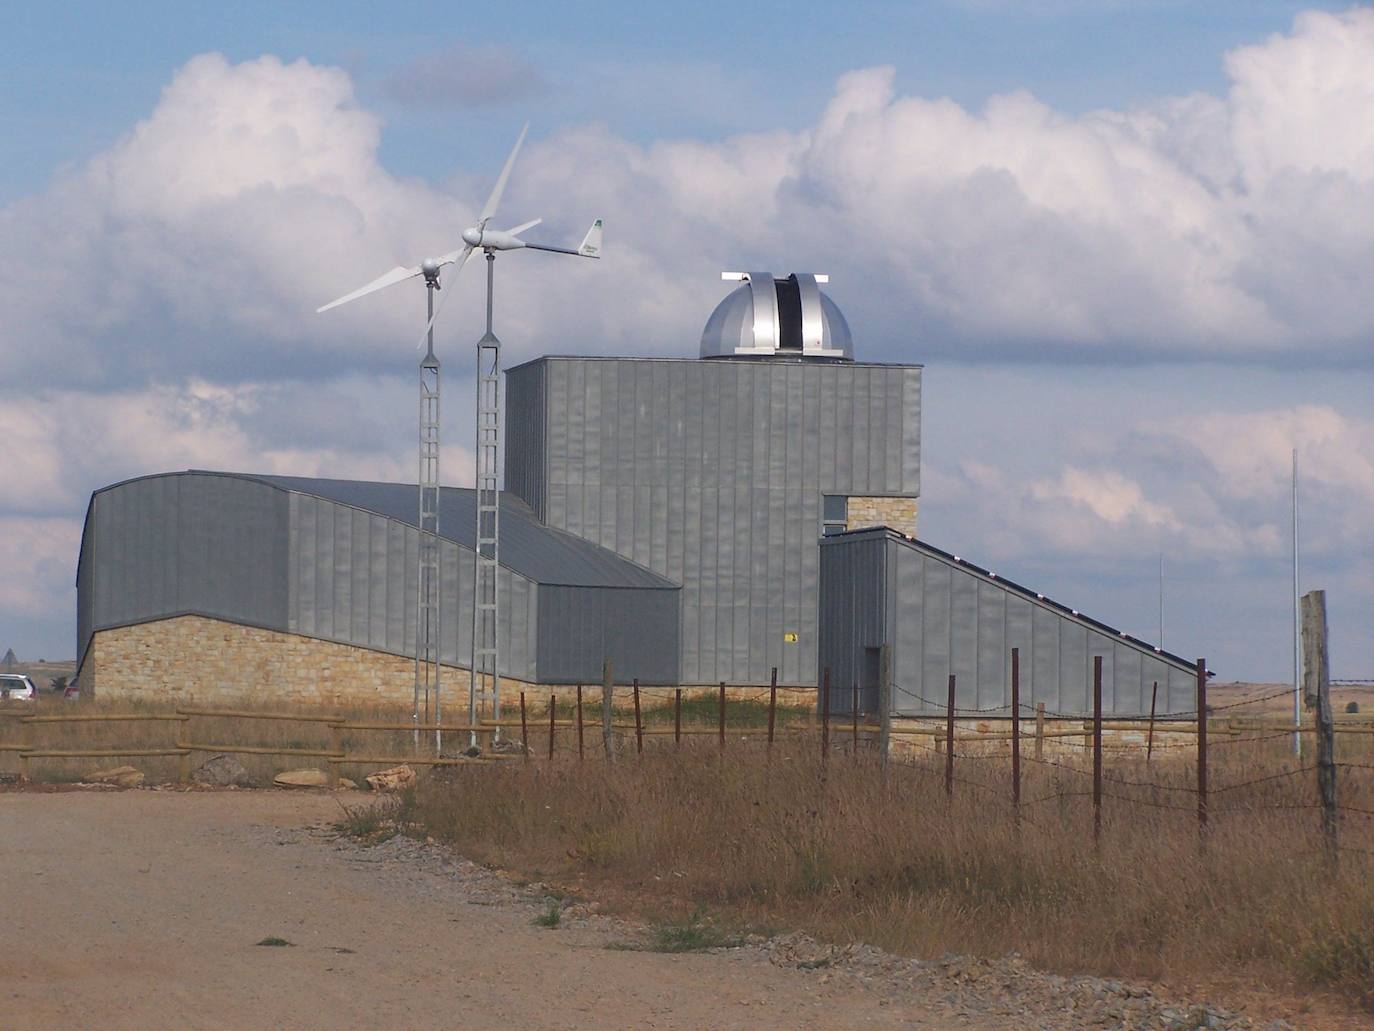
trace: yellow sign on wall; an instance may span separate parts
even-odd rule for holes
[[[799,639],[799,636],[797,632],[784,632],[784,643],[797,643]]]

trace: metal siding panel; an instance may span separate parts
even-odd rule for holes
[[[904,492],[915,494],[920,493],[921,461],[920,463],[922,405],[921,401],[922,373],[920,369],[903,370],[905,403],[904,408],[902,444],[903,479],[902,486]]]
[[[332,602],[334,617],[334,639],[353,643],[358,640],[352,636],[353,615],[352,608],[353,560],[352,509],[336,505],[333,512],[334,542],[334,588]]]
[[[926,645],[922,680],[925,690],[922,701],[930,708],[940,707],[945,700],[947,679],[952,667],[952,642],[953,598],[952,594],[953,570],[943,564],[928,558],[924,558],[922,610],[924,636]]]
[[[1010,704],[1007,674],[1009,663],[1006,646],[1006,605],[1005,592],[995,585],[980,582],[978,586],[977,675],[976,707],[983,708]]]
[[[388,643],[387,635],[388,619],[388,557],[386,535],[387,522],[383,517],[368,515],[366,520],[367,554],[367,568],[369,580],[369,603],[367,617],[368,640],[370,647],[386,649]]]
[[[1019,648],[1021,716],[1034,711],[1031,688],[1034,678],[1035,657],[1032,625],[1033,619],[1032,604],[1026,599],[1007,592],[1005,596],[1006,616],[1005,622],[1006,632],[1004,644],[1007,666],[1007,704],[1010,705],[1010,653],[1013,648]]]
[[[977,582],[956,572],[951,583],[950,649],[951,671],[956,677],[956,705],[961,708],[977,708],[978,590]]]
[[[1113,650],[1113,702],[1111,711],[1115,714],[1148,715],[1149,708],[1148,685],[1142,699],[1141,680],[1143,657],[1138,651],[1118,642]]]
[[[1085,627],[1060,618],[1060,686],[1059,709],[1064,712],[1066,706],[1074,712],[1091,712],[1090,683],[1090,662],[1088,650],[1088,633]]]
[[[1062,678],[1061,674],[1062,656],[1060,644],[1060,627],[1063,620],[1053,612],[1042,606],[1032,606],[1032,640],[1033,662],[1031,666],[1032,676],[1027,697],[1031,705],[1042,701],[1050,712],[1063,711],[1061,690]]]
[[[887,622],[893,626],[890,639],[893,643],[891,661],[894,711],[905,713],[921,712],[923,708],[918,698],[926,693],[922,680],[925,633],[922,602],[925,596],[925,563],[919,553],[898,546],[888,541],[886,560],[889,576],[896,577],[892,611]]]

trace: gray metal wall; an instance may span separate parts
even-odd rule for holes
[[[539,646],[541,682],[552,683],[598,682],[604,657],[611,659],[615,680],[620,683],[636,678],[647,684],[679,684],[678,632],[680,591],[561,586],[544,584],[539,586]]]
[[[507,374],[507,410],[504,463],[505,478],[504,488],[525,501],[541,521],[545,521],[545,493],[544,444],[546,428],[545,381],[545,362],[534,362],[510,370]],[[514,400],[519,396],[518,417]]]
[[[181,614],[191,613],[408,656],[415,651],[417,529],[394,518],[243,476],[178,472],[131,481],[96,492],[89,508],[78,568],[78,656],[82,658],[94,631]],[[532,682],[599,681],[603,655],[610,653],[619,675],[648,682],[676,682],[679,590],[669,588],[541,586],[503,566],[497,574],[501,600],[501,674]],[[467,667],[471,648],[472,552],[447,539],[440,546],[444,662]]]
[[[78,573],[78,656],[84,657],[91,633],[99,629],[189,612],[270,627],[285,626],[287,607],[287,499],[285,493],[254,482],[229,477],[198,474],[177,474],[132,480],[94,494],[88,512]]]
[[[814,683],[822,494],[915,496],[919,493],[920,369],[916,367],[776,361],[546,358],[511,371],[508,381],[508,438],[515,442],[519,426],[543,424],[542,441],[527,435],[507,451],[507,483],[550,524],[593,541],[682,584],[680,676],[684,682],[764,682],[775,665],[784,683]],[[783,641],[788,632],[799,635],[796,644]]]
[[[407,655],[414,655],[418,530],[390,518],[304,494],[290,493],[290,569],[287,631]],[[537,680],[538,586],[503,567],[497,572],[500,595],[501,674],[529,681]],[[440,547],[442,618],[441,651],[444,662],[465,666],[470,662],[472,610],[472,552],[444,539]]]
[[[1149,714],[1153,682],[1160,684],[1156,711],[1162,715],[1191,712],[1195,707],[1195,673],[1185,660],[1092,626],[1089,622],[899,535],[877,530],[825,539],[821,546],[821,668],[828,666],[837,689],[831,708],[847,712],[847,686],[861,680],[864,649],[891,642],[895,713],[925,716],[943,711],[950,672],[956,675],[956,706],[965,709],[985,709],[1006,716],[1010,703],[1010,649],[1020,648],[1022,703],[1032,707],[1042,701],[1050,713],[1091,715],[1093,656],[1103,656],[1103,709],[1111,716],[1140,716]]]

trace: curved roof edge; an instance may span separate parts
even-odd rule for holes
[[[620,589],[678,590],[682,586],[610,550],[579,537],[544,525],[525,503],[507,491],[501,491],[502,541],[500,565],[535,583],[556,586]],[[190,469],[150,474],[131,478],[94,490],[88,503],[82,538],[84,542],[96,496],[145,480],[185,476],[214,476],[256,483],[285,492],[308,496],[418,527],[418,489],[416,485]],[[475,541],[475,492],[469,488],[441,488],[440,538],[472,552]]]

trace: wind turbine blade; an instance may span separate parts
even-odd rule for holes
[[[599,259],[601,254],[603,229],[603,222],[602,218],[596,218],[588,231],[577,252],[581,256]]]
[[[368,294],[421,274],[421,268],[417,266],[408,268],[398,266],[364,286],[350,293],[336,299],[318,308],[316,313],[321,313],[359,298]]]
[[[542,223],[542,218],[536,218],[505,231],[506,235],[517,236],[521,233]]]
[[[441,263],[456,265],[448,281],[449,293],[443,293],[437,306],[425,329],[417,345],[417,349],[424,346],[430,332],[436,323],[447,302],[448,298],[454,293],[453,286],[458,274],[467,262],[473,250],[472,246],[468,246],[459,252],[454,252],[440,259]]]
[[[528,131],[529,123],[527,122],[522,129],[516,142],[508,157],[489,198],[483,208],[477,224],[477,228],[484,228],[488,222],[495,214],[514,163]]]

